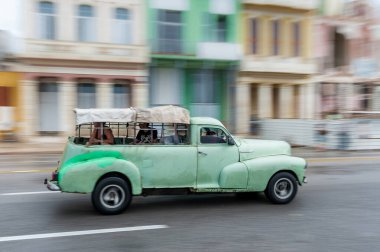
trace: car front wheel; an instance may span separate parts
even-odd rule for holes
[[[129,185],[126,181],[121,178],[117,177],[108,177],[103,179],[96,185],[95,189],[92,194],[92,202],[95,209],[102,214],[109,215],[118,214],[124,211],[129,205],[132,199],[131,191]]]
[[[281,172],[274,175],[269,182],[265,191],[265,194],[268,199],[273,203],[278,204],[286,204],[292,201],[296,194],[298,189],[297,181],[293,175],[287,172]]]

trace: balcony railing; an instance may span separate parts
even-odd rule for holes
[[[184,41],[176,39],[159,39],[155,40],[152,47],[152,51],[153,53],[166,54],[185,54],[185,52]]]
[[[287,1],[281,0],[243,0],[242,2],[245,4],[249,4],[268,5],[272,5],[284,7],[288,7],[298,9],[304,9],[309,10],[318,8],[318,1],[316,0],[285,0]]]
[[[217,60],[240,60],[242,55],[242,51],[238,43],[216,42],[202,42],[188,41],[168,39],[157,39],[152,42],[152,54],[159,55],[169,55],[188,56],[200,59]]]
[[[191,41],[185,41],[181,39],[155,39],[151,41],[151,53],[153,54],[170,55],[180,55],[195,56],[195,50],[196,49],[192,48],[193,42]]]
[[[43,40],[25,39],[25,50],[18,55],[20,57],[33,58],[52,59],[75,60],[103,61],[118,62],[142,62],[140,63],[148,62],[148,50],[146,46],[134,45],[125,45],[101,43],[87,43],[67,41],[49,41]]]
[[[261,58],[259,57],[255,57],[245,56],[244,60],[242,61],[241,70],[251,72],[283,73],[304,74],[313,74],[317,73],[317,65],[315,61],[311,59],[294,58],[268,57]]]
[[[233,61],[240,60],[242,57],[242,49],[240,45],[236,43],[216,42],[201,42],[197,44],[197,57],[200,58],[205,59],[228,60],[235,60]]]

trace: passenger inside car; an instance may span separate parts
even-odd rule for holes
[[[87,146],[92,145],[96,145],[105,144],[107,145],[114,144],[114,137],[111,128],[107,127],[105,123],[97,122],[94,123],[94,128],[92,132],[89,140],[86,144]]]
[[[139,131],[136,137],[136,143],[140,144],[149,143],[155,143],[157,140],[157,129],[149,127],[149,124],[147,123],[139,123],[140,130]]]

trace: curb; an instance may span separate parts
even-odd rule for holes
[[[311,164],[314,163],[320,163],[339,162],[344,162],[363,161],[380,161],[380,157],[366,156],[358,156],[354,157],[335,157],[317,158],[304,158],[307,162]]]
[[[32,154],[49,154],[47,155],[56,154],[62,154],[63,152],[63,150],[59,151],[20,151],[4,152],[0,152],[0,156],[9,155],[15,155]]]

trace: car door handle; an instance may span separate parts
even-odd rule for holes
[[[207,153],[206,153],[199,151],[198,150],[198,154],[200,154],[204,156],[207,156]]]

